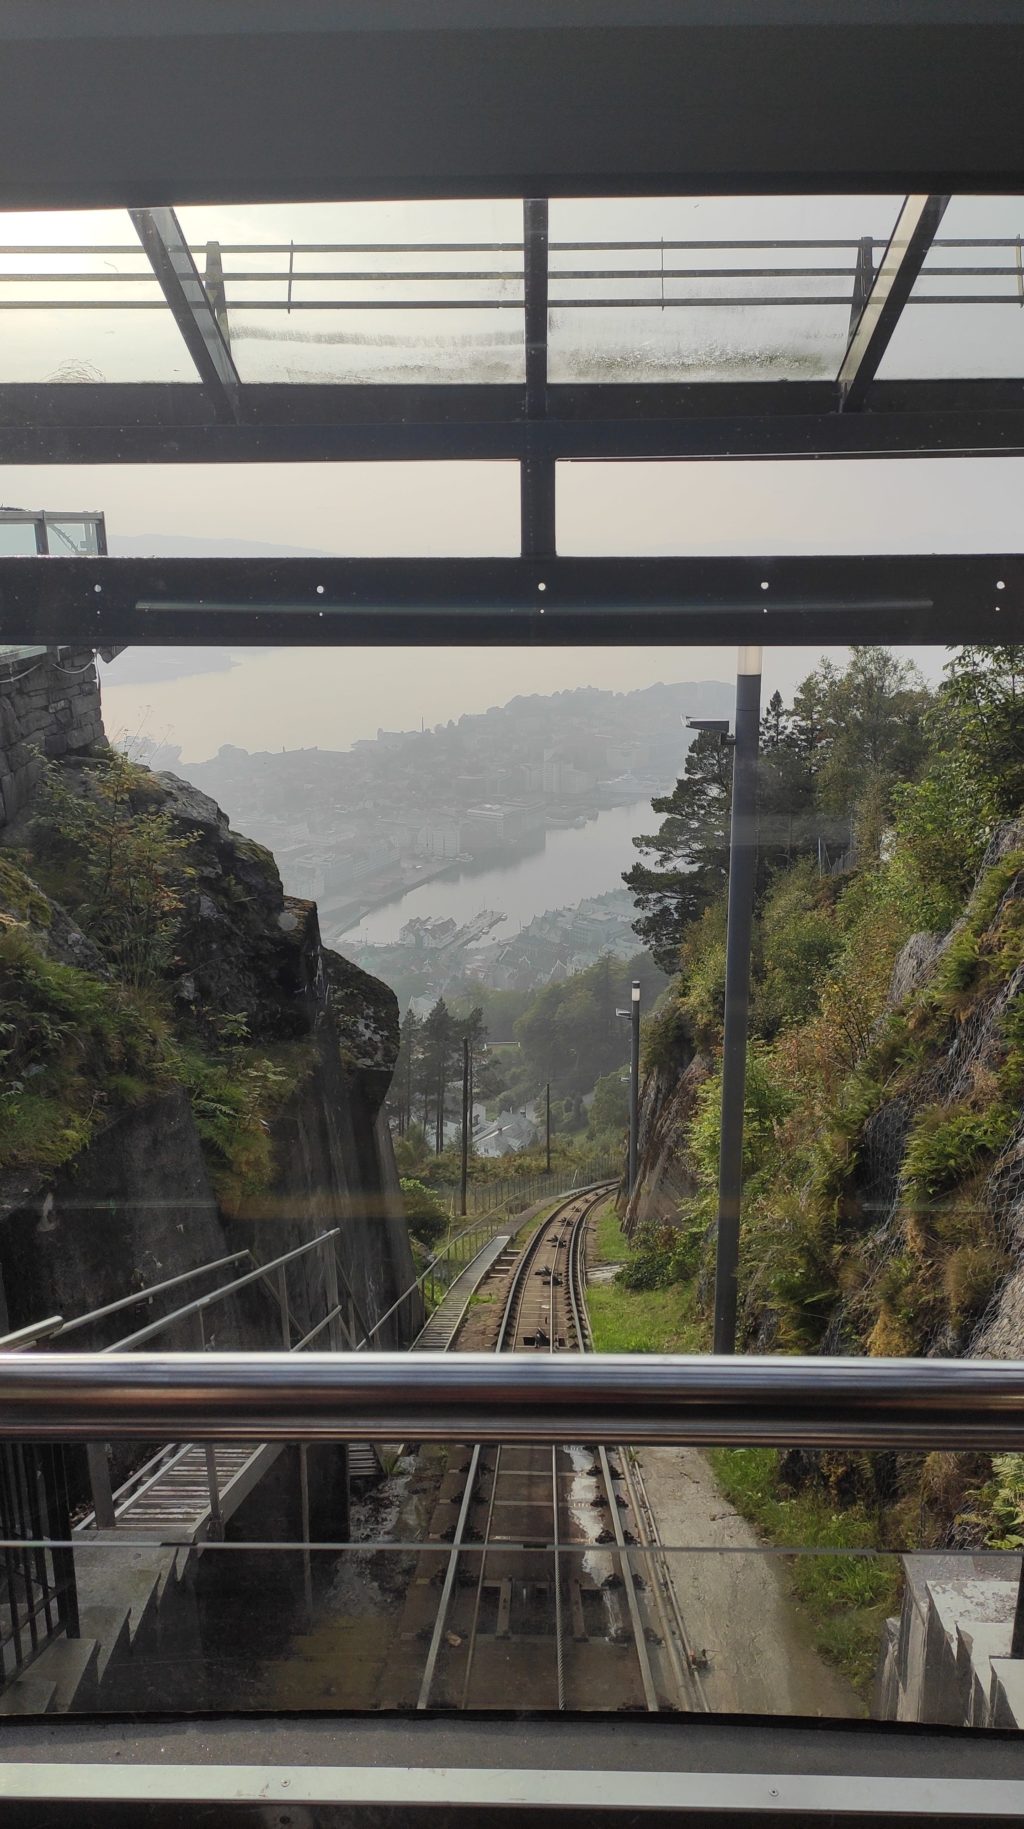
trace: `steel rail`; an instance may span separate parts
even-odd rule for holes
[[[190,1439],[205,1440],[467,1440],[539,1443],[626,1438],[636,1443],[885,1448],[1024,1449],[1024,1361],[743,1356],[559,1355],[536,1361],[506,1354],[418,1354],[413,1378],[407,1353],[60,1353],[0,1354],[0,1440]]]
[[[459,1516],[457,1520],[417,1702],[418,1711],[428,1708],[456,1577],[459,1555],[462,1549],[480,1466],[482,1443],[475,1441],[472,1448]],[[571,1201],[567,1199],[558,1206],[525,1247],[513,1272],[497,1336],[495,1355],[503,1353],[521,1298],[526,1272],[538,1250],[547,1228]],[[481,1555],[463,1691],[463,1707],[471,1671],[482,1595],[487,1545]],[[500,1444],[495,1456],[485,1535],[489,1535],[500,1464]]]
[[[637,1523],[646,1526],[647,1540],[646,1548],[652,1546],[660,1553],[646,1565],[664,1631],[664,1639],[674,1666],[680,1693],[696,1698],[702,1712],[710,1712],[702,1681],[691,1656],[692,1650],[654,1514],[640,1470],[630,1465],[630,1448],[620,1443],[616,1448],[622,1464],[623,1478]],[[574,1307],[581,1350],[593,1352],[593,1336],[586,1299],[586,1270],[585,1253],[586,1229],[582,1227],[574,1256]],[[675,1636],[666,1613],[666,1599],[674,1618]],[[676,1637],[682,1648],[685,1664],[679,1656]]]
[[[444,1623],[448,1617],[463,1540],[470,1517],[481,1456],[481,1443],[474,1441],[466,1475],[463,1497],[452,1538],[452,1548],[444,1574],[444,1580],[430,1639],[430,1645],[422,1671],[417,1708],[430,1708],[430,1696],[444,1633]],[[512,1273],[507,1298],[497,1333],[496,1354],[502,1351],[506,1341],[528,1266],[535,1256],[546,1225],[542,1225],[519,1257],[519,1263]],[[483,1573],[486,1557],[481,1555],[474,1612],[474,1630],[470,1635],[470,1649],[466,1655],[466,1684],[474,1655],[475,1632],[483,1591]],[[501,1452],[500,1448],[496,1455],[488,1505],[488,1530],[494,1509],[494,1495]],[[557,1206],[548,1223],[562,1210]]]
[[[615,1538],[645,1699],[648,1712],[659,1712],[660,1705],[644,1631],[634,1572],[625,1540],[606,1446],[598,1441],[595,1448],[608,1501],[611,1524]],[[584,1353],[592,1343],[585,1297],[585,1277],[584,1260],[586,1228],[599,1195],[579,1217],[570,1237],[566,1270],[569,1302],[572,1311],[579,1352]],[[624,1470],[626,1463],[622,1447],[619,1451]]]

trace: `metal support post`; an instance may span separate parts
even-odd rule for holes
[[[326,1239],[321,1246],[324,1274],[325,1315],[331,1317],[328,1324],[328,1338],[332,1351],[340,1351],[343,1347],[337,1263],[335,1256],[335,1239]]]
[[[741,647],[738,656],[729,869],[718,1220],[714,1322],[714,1352],[728,1354],[735,1352],[737,1305],[737,1280],[743,1176],[743,1138],[751,947],[757,840],[757,773],[761,685],[761,647]]]
[[[1017,1659],[1024,1659],[1024,1559],[1022,1559],[1021,1571],[1018,1580],[1018,1588],[1011,1640],[1010,1657]]]
[[[550,1175],[551,1169],[551,1115],[550,1082],[547,1082],[545,1092],[546,1128],[546,1173]]]
[[[281,1317],[282,1341],[283,1348],[286,1352],[291,1350],[291,1335],[287,1286],[287,1271],[286,1266],[282,1264],[277,1271],[276,1276]]]
[[[205,1447],[205,1458],[210,1501],[210,1536],[215,1541],[223,1540],[224,1523],[220,1497],[219,1478],[216,1460],[216,1446],[208,1442]]]
[[[465,1218],[467,1210],[468,1161],[469,1155],[469,1080],[470,1046],[468,1036],[464,1036],[462,1044],[463,1053],[462,1096],[461,1158],[460,1171],[460,1215]]]
[[[96,1524],[98,1529],[115,1529],[116,1525],[108,1446],[101,1442],[89,1442],[86,1449],[90,1487]]]
[[[631,991],[631,1046],[628,1180],[628,1193],[631,1198],[636,1187],[637,1177],[639,1104],[640,1005],[640,981],[633,980]]]
[[[302,1442],[299,1446],[299,1475],[301,1522],[301,1535],[303,1546],[304,1597],[308,1615],[312,1618],[313,1604],[313,1596],[310,1549],[310,1510],[308,1468],[308,1445]]]

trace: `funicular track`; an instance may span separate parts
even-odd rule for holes
[[[627,1449],[600,1445],[475,1445],[458,1468],[465,1475],[417,1700],[419,1709],[507,1707],[698,1711],[707,1707],[647,1497]],[[589,1221],[610,1190],[603,1188],[562,1201],[513,1262],[496,1313],[493,1350],[549,1354],[592,1349],[586,1304],[586,1245]]]

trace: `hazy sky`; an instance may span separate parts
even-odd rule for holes
[[[870,462],[560,465],[558,543],[563,553],[619,554],[1006,551],[1017,549],[1022,462],[978,459]],[[105,510],[112,551],[300,551],[345,555],[511,554],[518,550],[518,479],[514,464],[0,468],[0,504]],[[314,744],[337,747],[386,727],[435,722],[525,693],[585,684],[632,688],[658,679],[732,677],[732,650],[664,648],[548,651],[289,651],[243,656],[233,668],[175,680],[142,678],[138,654],[106,675],[107,728],[167,736],[198,760],[227,740],[252,748]],[[259,251],[224,255],[227,271],[257,264],[278,276],[253,286],[229,279],[233,348],[244,380],[517,378],[523,365],[520,311],[245,313],[244,302],[283,286],[288,242],[515,241],[521,234],[521,204],[502,201],[187,209],[180,216],[189,239],[259,244]],[[571,310],[557,300],[587,292],[571,271],[596,260],[590,250],[552,252],[552,304],[550,342],[552,376],[647,380],[661,376],[774,378],[835,374],[849,322],[847,278],[780,282],[808,296],[807,308]],[[602,264],[656,264],[658,240],[886,236],[896,217],[900,199],[636,199],[553,202],[551,241],[647,240],[656,252],[601,253]],[[19,379],[195,379],[166,311],[4,311],[6,376]],[[0,256],[0,298],[47,297],[46,287],[3,286],[4,272],[68,271],[122,276],[94,281],[93,296],[113,298],[146,269],[125,212],[0,216],[0,244],[24,244],[32,253]],[[888,375],[1024,374],[1024,311],[967,305],[908,308],[881,370]],[[942,227],[943,236],[1015,237],[1024,225],[1021,199],[954,198]],[[323,289],[300,279],[297,297],[334,295],[346,266],[479,267],[479,253],[404,256],[297,256],[295,268],[331,266],[337,276]],[[850,247],[780,252],[714,251],[713,264],[849,265]],[[766,657],[766,688],[789,692],[818,654],[781,648]],[[485,258],[510,279],[472,285],[497,301],[515,292],[515,248]],[[83,249],[103,243],[104,253],[65,256],[37,252],[56,243]],[[953,265],[977,258],[976,250],[940,250],[936,258]],[[345,282],[356,299],[380,296],[380,283]],[[397,282],[390,297],[422,297],[424,282]],[[917,656],[933,677],[945,656],[936,649]],[[736,279],[729,290],[763,293],[766,282]]]

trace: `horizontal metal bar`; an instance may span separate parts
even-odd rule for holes
[[[194,1279],[208,1272],[213,1272],[252,1255],[248,1249],[238,1252],[199,1266],[155,1285],[150,1286],[98,1309],[73,1318],[61,1325],[62,1338],[87,1325],[104,1319],[115,1313],[134,1306]],[[0,1341],[0,1349],[5,1344]]]
[[[22,1350],[43,1339],[52,1337],[64,1329],[62,1317],[52,1316],[0,1337],[0,1352],[12,1352]]]
[[[79,1812],[132,1803],[156,1810],[162,1801],[228,1812],[234,1807],[264,1808],[251,1820],[270,1821],[269,1811],[285,1807],[306,1817],[335,1805],[344,1807],[345,1821],[381,1820],[381,1812],[402,1811],[402,1820],[457,1822],[468,1819],[481,1826],[506,1819],[506,1812],[540,1812],[542,1821],[637,1821],[651,1814],[660,1822],[773,1819],[791,1823],[805,1817],[831,1822],[849,1816],[862,1820],[1019,1821],[1024,1807],[1024,1783],[1012,1779],[863,1773],[791,1772],[768,1769],[733,1771],[531,1767],[509,1761],[496,1766],[310,1764],[217,1764],[20,1761],[10,1759],[0,1769],[0,1797],[10,1804],[61,1804],[75,1823]]]
[[[550,310],[702,309],[707,308],[752,309],[783,307],[850,307],[849,295],[743,295],[680,297],[658,294],[651,297],[559,297],[550,299]],[[295,299],[286,299],[233,299],[233,312],[360,311],[419,311],[424,310],[523,311],[523,297],[478,299]],[[163,299],[70,299],[0,298],[0,311],[167,311]],[[929,305],[1019,305],[1017,293],[998,294],[912,294],[902,308]],[[661,277],[656,271],[644,276],[655,286]],[[1015,277],[1007,270],[1008,281]]]
[[[319,1439],[561,1442],[565,1440],[919,1449],[1024,1449],[1024,1361],[561,1355],[535,1360],[514,1355],[418,1353],[413,1367],[406,1353],[113,1355],[76,1354],[0,1355],[0,1439],[41,1439],[315,1440]]]
[[[988,454],[1024,453],[1024,408],[1019,381],[1008,380],[873,382],[867,412],[841,414],[838,387],[827,381],[549,384],[547,417],[527,422],[524,384],[248,384],[241,390],[242,424],[218,423],[198,383],[0,383],[0,463],[133,463],[466,460],[674,458],[713,459]]]
[[[482,559],[64,559],[0,558],[0,642],[106,645],[186,642],[312,645],[357,644],[537,646],[744,642],[783,643],[1014,641],[1024,638],[1024,558],[1012,555],[930,555],[891,556]]]
[[[301,1246],[258,1267],[251,1272],[209,1292],[119,1341],[101,1349],[104,1355],[115,1354],[120,1355],[154,1337],[172,1325],[193,1314],[203,1312],[228,1296],[264,1278],[273,1270],[283,1268],[287,1263],[305,1255],[326,1240],[338,1236],[339,1228],[334,1228]]]

